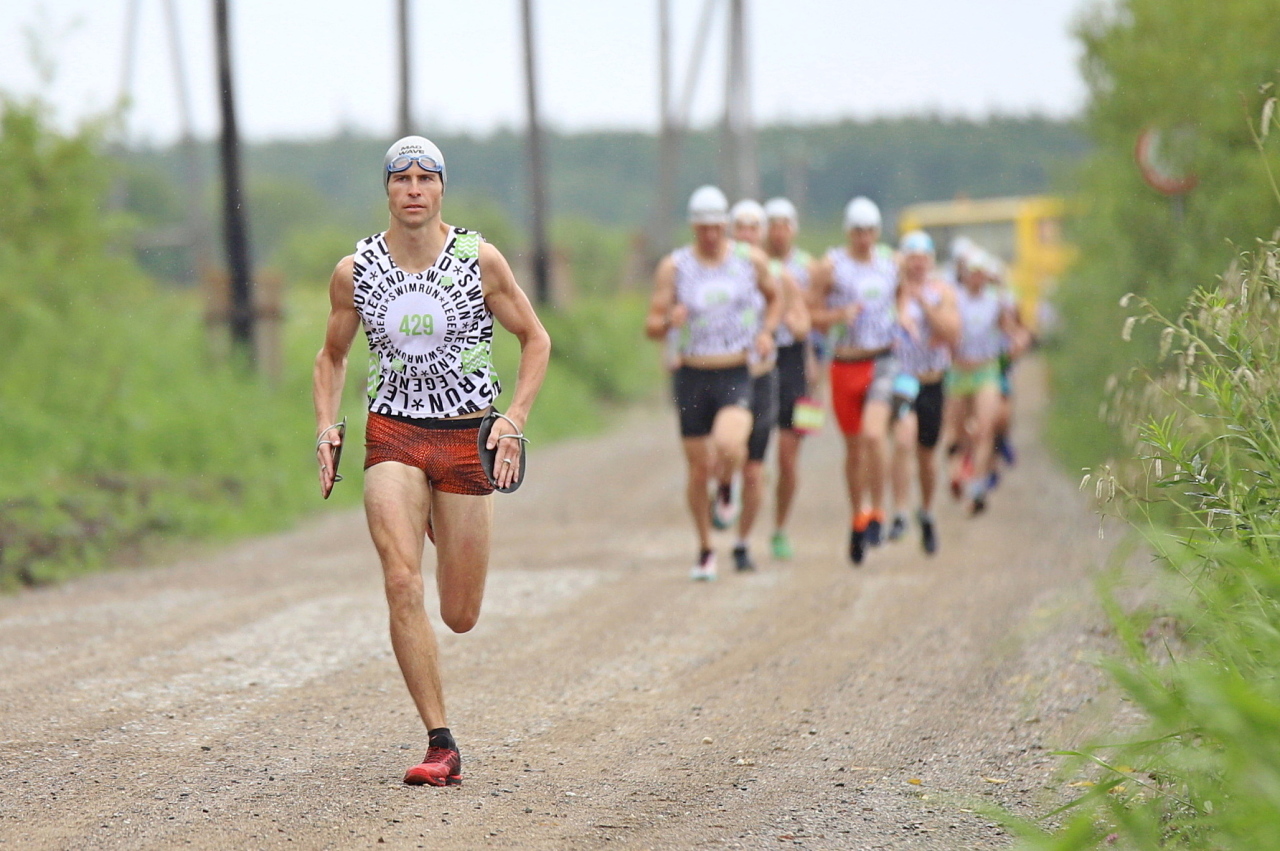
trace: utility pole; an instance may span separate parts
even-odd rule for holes
[[[193,115],[181,41],[180,29],[174,0],[165,0],[164,5],[169,36],[170,49],[181,118],[181,134],[179,142],[183,164],[184,178],[189,200],[187,207],[187,241],[190,247],[193,273],[197,279],[208,270],[210,264],[208,254],[209,244],[202,206],[199,201],[203,187],[203,169],[200,162],[195,135]]]
[[[412,134],[411,105],[411,90],[409,20],[409,0],[397,0],[398,14],[399,68],[400,95],[398,116],[399,134],[402,137]]]
[[[236,122],[229,38],[228,0],[214,0],[215,9],[216,47],[222,128],[220,142],[224,203],[223,207],[224,233],[230,279],[229,327],[233,343],[241,348],[250,364],[254,364],[254,313],[248,239],[242,199],[238,131]]]
[[[673,205],[679,161],[679,129],[672,101],[671,35],[670,28],[670,0],[658,0],[659,22],[659,136],[657,196],[651,217],[647,250],[648,260],[655,263],[661,255],[670,230],[669,215]]]
[[[137,246],[149,248],[181,248],[186,250],[188,258],[186,273],[190,281],[196,281],[209,266],[207,228],[199,199],[203,190],[203,170],[196,143],[189,85],[184,60],[186,55],[181,42],[181,32],[174,0],[161,0],[165,18],[180,128],[180,135],[177,146],[187,197],[185,223],[147,232],[138,236]],[[125,104],[132,100],[138,36],[141,0],[129,0],[126,11],[123,69],[121,79],[120,98]]]
[[[545,217],[546,205],[544,169],[542,151],[542,133],[538,110],[532,0],[521,0],[523,29],[528,125],[527,143],[532,213],[532,270],[534,278],[535,301],[540,304],[548,303],[550,292],[550,269]]]
[[[756,197],[759,193],[759,180],[754,131],[751,113],[747,42],[746,0],[729,0],[729,17],[725,108],[722,132],[724,159],[722,165],[724,188],[731,200]]]
[[[659,139],[657,197],[652,212],[646,258],[647,265],[654,266],[664,253],[664,244],[670,235],[670,217],[679,176],[682,142],[689,125],[693,102],[715,14],[723,0],[704,0],[685,82],[678,106],[674,101],[670,0],[659,0]]]

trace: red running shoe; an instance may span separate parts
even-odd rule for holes
[[[438,747],[429,747],[423,762],[408,769],[402,781],[406,784],[413,785],[454,786],[462,783],[460,754],[458,750]]]

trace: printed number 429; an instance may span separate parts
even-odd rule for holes
[[[434,334],[434,317],[430,314],[409,314],[404,316],[399,328],[400,333],[409,336],[425,336]]]

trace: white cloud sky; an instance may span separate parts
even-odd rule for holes
[[[758,122],[805,121],[938,111],[950,115],[1039,112],[1058,116],[1078,113],[1085,94],[1076,66],[1078,48],[1068,29],[1085,0],[896,0],[749,0],[753,102]],[[231,0],[239,126],[253,140],[325,136],[343,127],[393,135],[396,96],[395,0]],[[139,12],[129,128],[131,138],[162,142],[175,138],[181,127],[163,0],[6,0],[0,4],[0,90],[16,96],[44,92],[65,123],[109,108],[122,90],[127,9],[135,2]],[[657,127],[657,0],[535,0],[542,110],[548,123],[562,130]],[[415,113],[423,133],[516,127],[525,120],[518,0],[412,0]],[[171,0],[179,18],[181,47],[197,134],[209,136],[217,129],[212,0]],[[713,121],[723,99],[724,11],[720,11],[695,102],[694,123]],[[672,0],[677,86],[683,86],[703,0]],[[27,33],[32,33],[56,69],[52,86],[43,85],[29,55]]]

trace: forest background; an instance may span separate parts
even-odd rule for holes
[[[0,445],[0,585],[33,584],[123,558],[164,540],[236,536],[281,527],[322,506],[315,485],[309,370],[323,333],[327,282],[334,264],[363,236],[386,227],[386,208],[379,168],[387,140],[348,135],[322,140],[245,146],[246,204],[255,279],[281,322],[259,330],[278,339],[275,374],[251,371],[231,356],[217,319],[218,227],[208,224],[200,251],[173,239],[195,209],[197,222],[221,222],[215,146],[124,149],[114,144],[110,116],[68,135],[58,133],[42,103],[7,100],[0,125],[0,326],[8,349],[0,367],[0,423],[11,437]],[[682,205],[693,187],[715,180],[717,135],[703,131],[686,137],[674,206],[654,217],[657,140],[642,133],[551,134],[547,146],[556,296],[541,312],[556,342],[552,369],[529,431],[534,444],[602,427],[617,406],[657,398],[663,384],[658,355],[640,333],[653,258],[687,237]],[[802,212],[801,243],[814,253],[841,241],[840,214],[849,197],[864,193],[882,203],[891,240],[896,210],[914,201],[1043,192],[1065,179],[1089,147],[1074,123],[1031,117],[967,121],[921,117],[761,130],[759,145],[764,195],[790,194]],[[526,171],[522,138],[510,132],[482,137],[439,137],[450,171],[445,219],[480,230],[521,269],[528,254]],[[365,353],[356,348],[345,402],[354,447],[363,442],[359,424]],[[358,500],[360,471],[351,461],[332,503],[347,506]],[[501,334],[496,354],[501,375],[513,376],[516,353]],[[655,218],[668,226],[656,246],[647,234]]]

